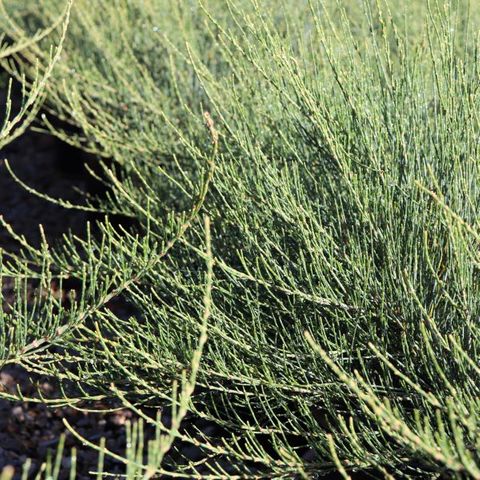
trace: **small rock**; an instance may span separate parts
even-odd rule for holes
[[[25,415],[23,409],[20,405],[18,405],[11,409],[11,414],[16,420],[20,422],[24,422],[25,420]]]

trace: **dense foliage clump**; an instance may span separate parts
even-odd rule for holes
[[[92,9],[88,0],[41,0],[36,2],[4,0],[0,24],[10,43],[1,62],[31,92],[22,116],[29,122],[44,102],[35,125],[98,157],[94,175],[106,183],[107,195],[78,205],[51,198],[65,207],[103,212],[104,219],[82,239],[71,236],[56,245],[34,249],[21,237],[22,254],[4,253],[3,274],[18,278],[19,300],[0,315],[0,353],[3,364],[20,363],[31,371],[54,375],[65,387],[65,397],[51,403],[83,403],[95,398],[118,399],[158,429],[158,438],[143,449],[140,424],[134,428],[126,455],[128,477],[172,475],[182,478],[313,478],[335,471],[346,477],[360,471],[387,477],[480,477],[479,323],[480,303],[479,260],[479,87],[478,19],[465,1],[440,3],[391,1],[121,0],[102,3],[102,9]],[[66,304],[45,293],[28,305],[20,296],[23,283],[34,279],[43,286],[73,278],[81,280],[81,290]],[[201,446],[203,457],[197,463],[167,456],[177,441]],[[222,428],[220,437],[180,427],[185,418],[203,418]],[[116,316],[107,303],[121,295],[134,312],[129,319]],[[171,426],[145,412],[160,405],[172,411]],[[128,219],[128,227],[111,224],[112,215]],[[109,454],[102,444],[91,446]]]

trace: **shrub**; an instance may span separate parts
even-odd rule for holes
[[[117,0],[94,12],[86,0],[76,0],[62,56],[46,89],[48,105],[42,128],[98,156],[101,176],[110,189],[106,198],[75,206],[56,198],[65,207],[100,211],[108,215],[86,239],[67,237],[61,246],[34,251],[24,240],[23,257],[8,257],[2,268],[21,279],[37,277],[46,289],[51,279],[80,278],[83,288],[68,308],[47,294],[28,310],[21,298],[1,320],[3,363],[19,362],[31,371],[53,375],[68,386],[68,403],[100,396],[119,399],[166,436],[151,444],[145,460],[138,437],[126,452],[129,474],[219,477],[315,477],[335,470],[347,477],[360,470],[383,476],[480,477],[478,370],[479,307],[478,254],[478,81],[477,20],[461,2],[442,5],[412,1],[406,13],[401,2],[282,2],[246,0],[211,1]],[[65,2],[42,0],[36,5],[16,0],[4,4],[20,30],[4,25],[11,38],[49,26]],[[203,461],[161,464],[174,439],[203,447]],[[207,419],[223,428],[222,439],[178,428],[188,409],[190,417]],[[35,58],[48,59],[42,39],[14,58],[32,78]],[[179,420],[169,428],[144,410],[161,402],[172,407]],[[135,314],[125,320],[106,308],[108,301],[119,295],[128,300]],[[113,213],[132,219],[132,228],[114,227],[108,219]],[[53,116],[79,130],[56,129]],[[180,395],[170,385],[181,377]]]
[[[0,130],[0,149],[24,133],[29,124],[34,120],[41,106],[43,99],[44,88],[60,56],[69,21],[71,6],[71,1],[64,12],[50,25],[37,31],[32,35],[28,36],[22,31],[17,31],[15,36],[16,40],[14,43],[5,41],[5,33],[0,34],[0,61],[6,61],[21,54],[48,36],[61,24],[62,28],[58,44],[56,48],[43,56],[45,63],[42,67],[43,71],[40,75],[38,62],[32,59],[32,80],[27,94],[26,78],[15,68],[13,64],[9,63],[9,70],[15,74],[22,88],[22,102],[18,111],[13,114],[11,97],[12,81],[8,79],[7,71],[0,70],[0,81],[9,81],[6,89],[6,96],[1,98],[5,101],[5,111],[2,118],[2,124]],[[0,3],[0,11],[7,22],[9,16],[5,11],[4,6]]]

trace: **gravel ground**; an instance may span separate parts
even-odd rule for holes
[[[129,410],[120,410],[114,413],[96,414],[82,412],[69,407],[57,408],[48,408],[41,403],[9,402],[1,400],[0,405],[0,469],[10,465],[16,470],[15,478],[20,478],[20,472],[27,459],[31,460],[30,479],[37,473],[49,450],[55,449],[62,434],[67,432],[63,422],[64,418],[74,427],[77,432],[92,442],[97,443],[101,437],[106,437],[106,447],[121,455],[125,445],[125,422],[133,418]],[[14,394],[19,386],[25,396],[37,396],[37,387],[46,395],[54,393],[55,385],[48,380],[37,378],[34,386],[25,370],[18,367],[8,367],[0,371],[0,387],[4,391]],[[77,448],[77,479],[93,478],[89,472],[96,471],[97,461],[96,452],[81,445],[71,434],[67,433],[63,460],[61,478],[68,478],[71,462],[71,447]],[[123,473],[123,466],[119,463],[106,458],[106,471],[119,474]]]

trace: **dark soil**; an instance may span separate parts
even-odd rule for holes
[[[48,241],[54,243],[69,230],[81,235],[85,229],[87,218],[85,212],[63,208],[29,193],[13,179],[7,170],[4,159],[7,159],[12,170],[21,181],[36,190],[51,197],[65,199],[75,203],[83,203],[82,196],[77,190],[85,191],[88,187],[87,172],[81,168],[82,156],[73,149],[66,148],[54,137],[29,132],[4,148],[0,153],[0,215],[21,235],[25,235],[33,245],[38,246],[40,241],[39,223],[43,225]],[[5,230],[0,229],[0,247],[7,251],[18,248],[17,244]]]
[[[100,437],[106,437],[106,447],[118,454],[122,454],[125,446],[125,423],[132,418],[132,413],[124,409],[113,413],[87,413],[67,407],[57,408],[49,408],[42,403],[24,402],[10,402],[4,400],[0,402],[0,469],[9,466],[14,467],[18,479],[27,459],[31,459],[30,478],[37,472],[50,450],[55,450],[62,434],[66,434],[65,448],[62,463],[62,474],[60,478],[68,478],[71,462],[71,448],[75,447],[77,451],[77,479],[92,478],[90,472],[95,471],[97,466],[97,453],[92,449],[86,448],[67,431],[63,422],[64,418],[80,435],[97,445]],[[46,395],[54,393],[55,386],[47,379],[36,378],[35,385],[25,371],[19,367],[8,367],[0,371],[0,388],[5,392],[16,394],[19,387],[25,396],[38,397],[37,387]],[[123,473],[123,466],[119,463],[106,458],[106,471],[114,473]]]

